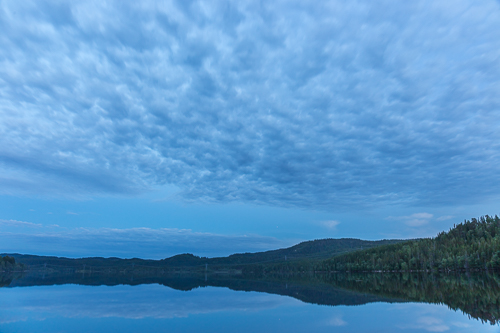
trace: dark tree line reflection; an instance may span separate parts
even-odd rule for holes
[[[413,302],[420,302],[447,305],[450,309],[459,310],[471,317],[493,325],[499,323],[500,317],[500,275],[494,272],[484,273],[441,274],[404,273],[364,274],[334,274],[327,277],[330,284],[348,290],[375,295],[388,298],[395,298]]]
[[[443,274],[411,273],[399,273],[303,274],[268,274],[264,275],[226,274],[181,274],[157,273],[150,275],[128,273],[120,274],[59,272],[49,273],[39,270],[16,275],[11,273],[0,274],[0,287],[14,287],[67,284],[94,285],[117,285],[121,284],[134,285],[155,283],[186,291],[205,286],[225,287],[235,290],[264,292],[292,297],[308,303],[333,306],[342,305],[359,305],[375,302],[420,302],[446,305],[453,310],[458,310],[484,323],[498,324],[500,319],[500,274],[496,272],[478,272]]]

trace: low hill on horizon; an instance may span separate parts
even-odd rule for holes
[[[285,262],[291,262],[301,260],[313,261],[322,260],[353,251],[371,248],[383,245],[395,244],[406,240],[387,240],[371,241],[349,238],[333,239],[329,238],[309,241],[305,241],[288,248],[252,253],[238,253],[223,257],[208,258],[196,256],[192,254],[180,254],[167,258],[159,260],[133,258],[131,259],[124,259],[113,257],[108,258],[98,257],[76,258],[78,259],[52,256],[43,256],[13,253],[5,254],[15,258],[17,262],[22,263],[32,268],[49,267],[55,268],[60,267],[106,267],[129,266],[133,267],[137,266],[152,267],[188,267],[210,265],[218,265],[233,266]]]

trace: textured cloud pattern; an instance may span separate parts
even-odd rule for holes
[[[274,205],[337,209],[370,203],[440,204],[477,201],[500,194],[495,183],[500,177],[500,9],[497,1],[379,1],[276,1],[270,2],[236,1],[182,1],[124,3],[120,1],[51,2],[41,1],[1,2],[0,9],[0,191],[4,194],[26,193],[71,196],[78,194],[134,194],[167,184],[177,186],[184,200],[220,202],[239,201]]]

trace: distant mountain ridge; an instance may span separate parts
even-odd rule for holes
[[[309,241],[305,241],[288,248],[254,253],[234,254],[226,257],[234,263],[257,263],[265,261],[280,261],[285,260],[320,260],[328,258],[353,251],[367,249],[383,245],[387,245],[399,243],[405,240],[387,240],[371,241],[349,238],[333,239],[329,238],[327,239],[322,239]]]
[[[62,257],[18,254],[8,254],[19,262],[33,268],[49,267],[54,269],[68,267],[117,267],[121,266],[134,267],[189,267],[209,265],[226,266],[233,266],[304,261],[308,262],[322,260],[353,251],[372,248],[379,246],[399,243],[405,240],[388,240],[370,241],[348,238],[340,239],[322,239],[302,242],[291,247],[287,248],[254,253],[243,253],[233,254],[227,257],[221,257],[209,258],[196,256],[192,254],[181,254],[159,260],[137,259],[139,258],[128,259],[95,257],[74,259]]]

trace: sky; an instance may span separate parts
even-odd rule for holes
[[[367,239],[430,237],[474,216],[498,214],[500,161],[500,1],[445,0],[387,1],[149,1],[132,2],[102,1],[0,1],[0,228],[0,251],[73,256],[163,257],[186,252],[207,256],[275,249],[311,239],[349,237]]]

